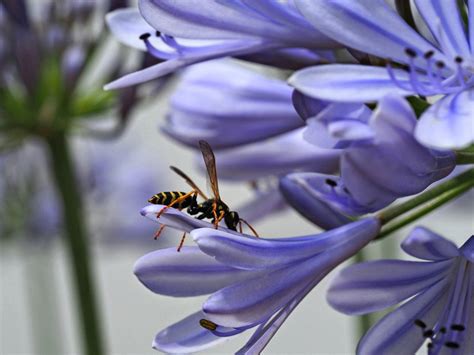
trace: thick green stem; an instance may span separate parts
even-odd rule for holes
[[[75,175],[74,166],[65,135],[57,134],[46,139],[49,148],[51,161],[51,168],[63,206],[63,219],[65,226],[65,238],[73,275],[72,279],[75,283],[78,306],[77,312],[81,320],[81,328],[83,340],[84,353],[90,355],[100,355],[104,353],[97,303],[91,269],[91,257],[88,246],[83,218],[82,201]]]
[[[456,152],[456,162],[458,165],[469,164],[474,164],[474,152],[465,152],[459,151],[461,152]]]
[[[448,191],[459,188],[462,185],[467,184],[474,187],[474,169],[469,169],[463,173],[432,188],[405,202],[395,206],[388,208],[380,213],[379,217],[383,225],[384,224],[405,213],[410,211],[427,202],[439,197],[442,194]]]

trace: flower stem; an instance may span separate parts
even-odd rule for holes
[[[65,226],[65,241],[70,259],[78,300],[78,314],[81,319],[81,325],[83,341],[84,353],[90,355],[99,355],[104,353],[96,298],[91,271],[91,258],[88,246],[83,218],[82,201],[75,175],[74,166],[66,137],[62,134],[56,134],[46,138],[50,154],[51,168],[63,206],[63,219]]]
[[[399,229],[436,209],[442,205],[461,195],[465,192],[469,190],[474,186],[474,182],[466,182],[458,187],[448,191],[442,194],[407,216],[401,220],[391,224],[387,225],[375,239],[378,240],[386,236]]]
[[[362,337],[370,328],[372,324],[372,322],[370,314],[365,314],[357,317],[356,322],[357,320],[357,327],[356,342],[358,342]],[[366,251],[363,250],[365,249],[361,249],[354,257],[354,264],[363,262],[367,260],[368,260],[366,256]]]
[[[461,174],[434,187],[403,203],[386,209],[379,214],[379,217],[383,225],[397,217],[427,202],[439,197],[446,192],[452,190],[457,190],[462,185],[467,185],[470,187],[474,186],[474,169],[469,169]]]
[[[474,152],[456,152],[456,164],[460,165],[467,164],[474,164]]]

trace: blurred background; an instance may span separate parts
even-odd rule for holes
[[[103,22],[104,14],[111,9],[127,5],[125,1],[90,1],[71,0],[57,3],[46,0],[28,1],[5,1],[0,8],[0,63],[1,79],[0,228],[0,354],[81,354],[76,319],[76,301],[68,254],[65,250],[60,202],[49,167],[50,159],[42,134],[45,127],[67,132],[76,171],[78,188],[83,199],[87,238],[93,261],[92,273],[97,290],[100,314],[108,352],[112,354],[152,354],[151,343],[157,332],[198,309],[205,298],[176,299],[153,294],[140,284],[133,274],[133,265],[140,256],[159,248],[178,246],[180,232],[166,230],[157,241],[152,238],[158,226],[138,214],[150,196],[160,191],[175,190],[188,191],[187,185],[167,168],[170,164],[180,167],[201,186],[206,186],[206,179],[198,165],[200,154],[162,133],[159,128],[168,125],[166,118],[182,72],[137,90],[103,94],[101,86],[123,72],[148,64],[142,54],[122,46],[108,34]],[[331,279],[331,274],[302,303],[283,326],[265,351],[270,354],[352,354],[357,340],[356,320],[333,311],[325,302],[325,290]],[[418,222],[460,243],[472,234],[474,202],[471,193]],[[319,229],[282,203],[268,216],[253,223],[260,235],[267,237],[292,236],[318,233]],[[247,184],[220,179],[221,195],[228,204],[244,214],[238,207],[247,204],[256,193]],[[398,243],[410,228],[405,228],[396,236],[368,247],[369,258],[400,257]],[[60,123],[43,122],[49,110],[57,110],[56,101],[67,102],[64,107],[72,107],[66,128]],[[250,334],[245,334],[205,353],[231,353],[240,347]],[[269,77],[285,77],[283,73],[260,66],[244,65]],[[35,118],[30,121],[24,117],[33,113]]]

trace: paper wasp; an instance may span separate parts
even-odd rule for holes
[[[210,219],[217,230],[219,222],[223,220],[228,228],[237,232],[237,227],[239,227],[239,231],[242,232],[242,223],[246,224],[257,238],[259,236],[251,225],[240,217],[236,211],[232,211],[221,199],[218,186],[216,163],[215,156],[209,144],[206,141],[200,140],[199,145],[205,164],[213,196],[212,198],[208,198],[194,182],[183,172],[174,166],[169,167],[187,182],[193,189],[189,192],[173,191],[161,192],[152,196],[148,201],[153,204],[158,204],[167,205],[157,215],[157,219],[168,207],[175,207],[180,210],[187,208],[186,212],[192,215],[197,215],[196,219]],[[164,224],[155,235],[155,239],[159,236],[164,227]],[[205,200],[201,203],[196,202],[198,196]],[[184,241],[185,233],[178,248],[180,250]]]

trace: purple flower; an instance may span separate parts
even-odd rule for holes
[[[463,22],[458,6],[465,6],[454,1],[435,1],[415,0],[412,8],[416,23],[416,28],[412,28],[383,0],[361,0],[356,2],[336,0],[313,1],[309,0],[295,0],[296,5],[303,15],[320,31],[351,48],[388,60],[386,67],[380,67],[361,65],[327,65],[305,69],[294,74],[290,81],[297,89],[310,96],[328,100],[358,102],[375,101],[390,93],[405,95],[417,94],[422,96],[447,95],[422,114],[414,136],[427,146],[443,149],[450,148],[463,148],[474,142],[474,126],[472,113],[474,109],[474,64],[473,60],[474,28],[473,3],[469,0],[468,23]],[[350,24],[349,31],[346,24]]]
[[[234,0],[225,2],[214,0],[204,2],[193,0],[178,2],[167,0],[140,0],[139,6],[142,19],[137,11],[132,9],[116,11],[108,15],[107,21],[112,31],[119,39],[128,44],[146,50],[151,54],[166,61],[162,63],[128,75],[107,85],[108,90],[136,84],[154,79],[188,65],[212,59],[228,56],[241,57],[248,60],[282,66],[291,69],[333,59],[333,54],[323,51],[339,47],[337,43],[313,28],[301,15],[291,2]],[[322,50],[315,53],[314,50]]]
[[[387,308],[406,300],[399,308],[384,317],[368,331],[360,341],[357,350],[358,354],[385,354],[415,353],[427,340],[428,354],[435,354],[448,352],[452,354],[474,354],[474,314],[472,310],[474,305],[474,237],[472,237],[459,249],[450,241],[422,227],[416,227],[402,244],[402,249],[407,253],[426,262],[391,260],[372,261],[349,266],[338,275],[330,287],[327,297],[330,304],[336,309],[344,313],[353,315],[369,313]]]
[[[329,106],[318,115],[307,121],[315,121],[320,130],[311,129],[311,123],[305,135],[306,139],[316,143],[321,142],[326,145],[343,148],[340,167],[341,177],[309,173],[296,173],[287,177],[286,187],[291,189],[291,183],[296,184],[295,189],[303,189],[308,193],[305,200],[310,196],[315,199],[324,201],[337,211],[354,216],[376,211],[388,205],[398,198],[418,193],[434,182],[447,176],[455,166],[455,157],[452,151],[438,151],[429,149],[417,142],[413,135],[416,123],[415,114],[406,101],[397,96],[388,95],[382,98],[370,118],[365,109],[358,108],[358,105],[347,105],[345,110],[343,105]],[[299,206],[296,199],[292,205]]]
[[[299,302],[336,266],[354,254],[372,240],[380,231],[380,221],[376,218],[366,218],[327,232],[309,236],[273,239],[257,238],[220,229],[206,228],[195,228],[209,223],[194,219],[176,210],[169,210],[157,220],[156,213],[164,206],[147,206],[141,213],[158,222],[189,232],[199,247],[183,248],[184,253],[177,253],[174,249],[158,250],[139,259],[135,266],[135,274],[145,286],[154,292],[161,294],[182,297],[211,294],[203,304],[202,313],[195,314],[178,324],[186,323],[187,329],[192,329],[193,341],[189,342],[189,333],[179,336],[168,328],[158,334],[154,344],[157,349],[168,351],[179,346],[180,351],[193,352],[213,345],[217,337],[233,336],[251,328],[258,327],[241,352],[257,353],[263,349]],[[198,322],[199,318],[209,321],[213,329],[204,332]],[[173,332],[172,340],[168,335]]]
[[[171,99],[167,122],[161,127],[164,132],[179,142],[195,148],[199,139],[204,139],[215,149],[227,148],[263,140],[295,129],[304,126],[304,122],[300,119],[292,104],[292,89],[284,81],[266,77],[242,66],[237,63],[224,60],[217,60],[196,65],[186,70],[177,89]]]

